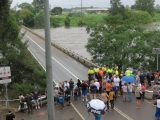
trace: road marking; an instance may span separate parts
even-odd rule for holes
[[[85,119],[82,115],[72,103],[71,104],[71,105],[78,114],[82,119],[82,120],[86,120]]]
[[[46,70],[44,66],[39,62],[37,58],[29,48],[28,49],[32,55],[41,66],[45,71],[46,73]]]
[[[74,77],[77,79],[79,78],[77,76],[72,73],[74,72],[72,72],[68,69],[61,63],[55,58],[53,57],[51,58],[55,61],[62,67],[67,71]],[[35,42],[32,38],[27,35],[28,38],[34,43],[44,52],[45,52],[45,49],[43,48]]]
[[[76,78],[78,79],[78,77],[76,76],[69,70],[61,63],[53,57],[51,58],[54,60],[66,70],[72,75]],[[82,120],[86,120],[85,119],[75,106],[71,103],[71,105],[81,118]],[[31,38],[27,35],[27,38],[37,45],[44,53],[46,51],[40,46]],[[42,66],[44,65],[41,65],[41,64],[33,53],[29,50],[34,57],[42,67],[45,71],[47,70]]]
[[[54,60],[67,71],[73,76],[77,79],[79,78],[75,75],[69,70],[61,63],[56,59],[53,57],[51,58]],[[115,109],[117,112],[128,120],[134,120],[134,119],[130,117],[126,114],[120,110],[116,107],[115,108]],[[82,119],[82,120],[86,120],[85,119],[75,106],[71,103],[72,106]],[[34,43],[44,52],[46,51],[39,45],[30,37],[27,35],[28,38]]]
[[[134,120],[134,119],[130,117],[126,114],[116,107],[113,108],[117,111],[117,112],[128,120]]]

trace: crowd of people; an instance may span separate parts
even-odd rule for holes
[[[75,82],[71,79],[67,81],[60,82],[56,84],[52,85],[54,86],[54,100],[56,105],[61,105],[63,109],[65,105],[69,106],[71,102],[71,98],[76,101],[82,100],[83,102],[87,102],[92,99],[96,99],[97,98],[103,100],[107,107],[107,111],[113,110],[114,108],[114,103],[120,95],[123,99],[123,102],[132,102],[133,100],[133,92],[135,93],[136,101],[136,108],[142,108],[141,103],[144,99],[145,93],[145,91],[147,87],[151,88],[151,86],[155,87],[155,86],[160,84],[160,72],[153,72],[153,73],[146,71],[137,71],[131,68],[125,68],[127,69],[123,72],[121,66],[114,65],[113,67],[105,65],[101,67],[93,67],[89,68],[88,73],[88,80],[79,80],[78,78],[77,82]],[[40,107],[38,97],[39,96],[38,92],[34,92],[23,97],[22,93],[19,97],[20,101],[20,112],[21,110],[22,112],[25,107],[24,101],[26,103],[28,111],[28,113],[32,113],[33,109],[33,101],[34,103],[34,108],[36,109],[40,109]],[[125,76],[131,76],[135,78],[135,82],[126,82],[121,79]],[[160,91],[159,94],[156,97],[160,95]]]
[[[124,102],[128,101],[132,101],[132,94],[134,90],[135,94],[135,95],[137,99],[137,107],[140,107],[140,103],[139,99],[145,100],[144,99],[146,86],[147,87],[151,86],[151,81],[152,81],[156,80],[159,75],[159,73],[154,73],[152,74],[148,72],[144,72],[136,71],[136,73],[133,69],[129,68],[127,68],[123,73],[121,66],[114,65],[112,67],[105,65],[101,67],[91,67],[88,71],[88,80],[82,80],[82,81],[78,79],[76,84],[73,80],[72,80],[61,82],[56,86],[55,87],[55,99],[56,103],[60,103],[64,106],[65,101],[66,101],[68,106],[70,104],[71,96],[73,96],[75,101],[81,98],[82,98],[82,101],[88,101],[88,99],[93,99],[103,95],[104,98],[104,93],[106,93],[106,102],[105,100],[109,110],[109,104],[111,104],[111,109],[113,109],[114,103],[118,96],[123,95],[123,100]],[[135,82],[133,83],[129,83],[131,82],[125,83],[122,79],[123,76],[134,76],[135,80]]]
[[[40,96],[39,92],[36,91],[29,94],[26,94],[25,96],[22,94],[19,95],[20,104],[18,110],[22,112],[28,111],[26,112],[30,113],[33,113],[33,108],[38,109],[40,109],[40,102],[39,98]]]

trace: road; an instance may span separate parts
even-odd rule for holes
[[[53,77],[54,81],[59,82],[61,81],[68,80],[71,78],[76,82],[78,78],[82,80],[85,79],[83,80],[87,79],[87,68],[81,64],[65,54],[53,47],[52,48],[52,55],[53,73]],[[111,111],[106,113],[103,117],[104,120],[154,120],[154,108],[151,103],[150,103],[146,100],[144,101],[141,109],[136,109],[134,99],[134,101],[130,103],[128,102],[126,103],[122,102],[122,98],[120,96],[117,101],[115,103],[115,110]],[[45,62],[44,45],[44,41],[42,40],[38,37],[28,32],[27,33],[25,36],[25,39],[28,40],[28,44],[29,48],[28,48],[32,54],[34,56],[44,69],[45,69]],[[85,103],[80,100],[78,101],[73,101],[73,106],[77,113],[83,117],[80,117],[84,120],[93,120],[93,115],[88,113],[86,107],[86,103]]]

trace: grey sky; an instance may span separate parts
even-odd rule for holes
[[[81,0],[50,0],[50,3],[51,7],[59,6],[63,8],[69,8],[76,7],[80,7]],[[110,7],[110,0],[82,0],[83,6],[86,7],[94,6],[95,7],[108,7],[106,8]],[[18,4],[20,4],[24,2],[30,3],[34,0],[13,0],[11,7],[13,7],[17,5]],[[135,0],[121,0],[121,2],[125,5],[129,5],[129,6],[134,4]],[[155,5],[158,4],[160,5],[160,0],[155,0]]]

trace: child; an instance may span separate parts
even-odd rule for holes
[[[109,99],[111,106],[111,110],[114,109],[114,100],[115,94],[113,90],[112,88],[109,94]]]
[[[136,103],[136,108],[141,108],[141,98],[140,91],[141,93],[141,88],[138,86],[135,91]]]
[[[107,110],[109,110],[109,98],[107,97],[109,97],[107,93],[103,92],[104,93],[101,93],[99,97],[100,97],[100,98],[107,106]]]

